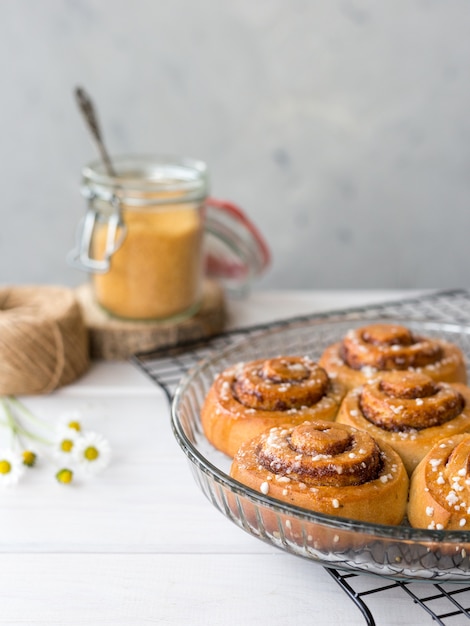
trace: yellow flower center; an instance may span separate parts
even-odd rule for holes
[[[81,430],[81,424],[77,421],[71,421],[68,423],[68,427],[78,432],[82,431]]]
[[[97,448],[93,446],[88,446],[84,451],[84,456],[87,460],[92,461],[96,460],[99,456],[99,452]]]
[[[23,453],[23,464],[29,467],[30,467],[34,466],[36,459],[36,454],[33,452],[29,450],[24,450]]]
[[[9,473],[10,473],[12,467],[10,462],[6,460],[0,460],[0,474],[4,474],[5,475]]]
[[[72,440],[67,439],[63,439],[65,440],[62,440],[60,446],[62,451],[67,453],[71,452],[72,449],[74,444]]]
[[[68,484],[72,482],[73,476],[73,472],[70,470],[65,468],[60,470],[56,473],[56,478],[60,483],[64,484]]]

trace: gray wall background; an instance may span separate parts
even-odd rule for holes
[[[206,159],[211,169],[213,194],[239,203],[267,237],[274,259],[270,270],[258,283],[258,288],[312,288],[441,287],[470,286],[470,3],[466,0],[254,0],[19,0],[0,2],[0,178],[1,182],[0,283],[81,283],[86,276],[66,265],[65,256],[74,243],[75,227],[85,208],[79,193],[80,168],[96,154],[71,96],[75,85],[82,84],[94,96],[109,147],[113,153],[172,153]]]

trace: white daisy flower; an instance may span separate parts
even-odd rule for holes
[[[96,474],[107,466],[109,462],[111,454],[110,446],[107,440],[100,434],[93,432],[86,432],[76,440],[73,451],[73,455],[79,466],[87,475]]]
[[[38,456],[37,450],[30,446],[22,451],[22,459],[23,465],[31,468],[35,466],[37,462]]]
[[[58,423],[58,429],[60,430],[65,428],[74,430],[77,432],[82,432],[82,413],[77,410],[73,411],[67,411],[60,415]]]
[[[56,458],[65,461],[71,459],[76,443],[80,436],[79,432],[72,428],[63,427],[58,429],[55,438],[53,451]]]
[[[73,471],[67,468],[62,468],[56,472],[56,480],[61,484],[67,485],[73,482]]]
[[[24,472],[23,460],[21,454],[12,450],[4,449],[0,451],[0,485],[3,487],[10,486],[16,484]]]

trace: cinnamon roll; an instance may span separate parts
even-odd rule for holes
[[[337,421],[366,431],[377,440],[391,446],[401,457],[409,475],[435,442],[444,437],[464,432],[470,431],[470,388],[458,383],[452,384],[434,381],[428,376],[419,372],[408,371],[384,373],[379,377],[348,393],[343,402],[337,417]]]
[[[442,340],[416,335],[404,326],[392,324],[375,324],[351,330],[347,333],[343,340],[328,347],[319,360],[319,364],[325,368],[331,377],[335,377],[350,388],[354,388],[373,378],[380,372],[396,370],[405,371],[419,371],[438,381],[466,383],[467,377],[463,355],[458,346]]]
[[[414,471],[411,480],[408,510],[408,518],[412,527],[442,530],[470,530],[470,434],[466,433],[444,439],[434,445]]]
[[[318,419],[331,420],[335,418],[346,390],[339,382],[331,381],[324,369],[307,357],[291,356],[281,356],[270,359],[261,359],[235,365],[227,369],[217,376],[205,399],[201,411],[201,421],[206,438],[217,448],[232,458],[242,443],[252,438],[262,431],[282,423],[298,424],[310,419]]]
[[[277,499],[307,509],[340,517],[384,524],[398,525],[404,517],[408,491],[408,477],[400,457],[388,445],[377,443],[369,434],[346,425],[317,420],[294,426],[280,426],[273,428],[241,446],[232,463],[230,474],[233,478],[253,489]]]

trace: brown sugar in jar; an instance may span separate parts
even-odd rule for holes
[[[162,319],[193,312],[198,307],[201,293],[202,220],[197,208],[180,205],[171,210],[123,211],[127,232],[122,244],[110,260],[110,272],[92,275],[95,298],[102,307],[116,316],[135,319]],[[93,240],[93,255],[97,258],[103,258],[106,244],[107,228],[106,224],[98,224]]]
[[[198,309],[201,297],[202,275],[203,208],[208,186],[205,166],[202,162],[186,160],[156,160],[149,157],[128,157],[114,162],[117,173],[116,178],[106,175],[99,163],[85,167],[83,175],[83,193],[87,198],[94,217],[90,240],[91,257],[96,267],[92,274],[93,291],[97,303],[114,316],[138,320],[162,320],[187,317]]]

